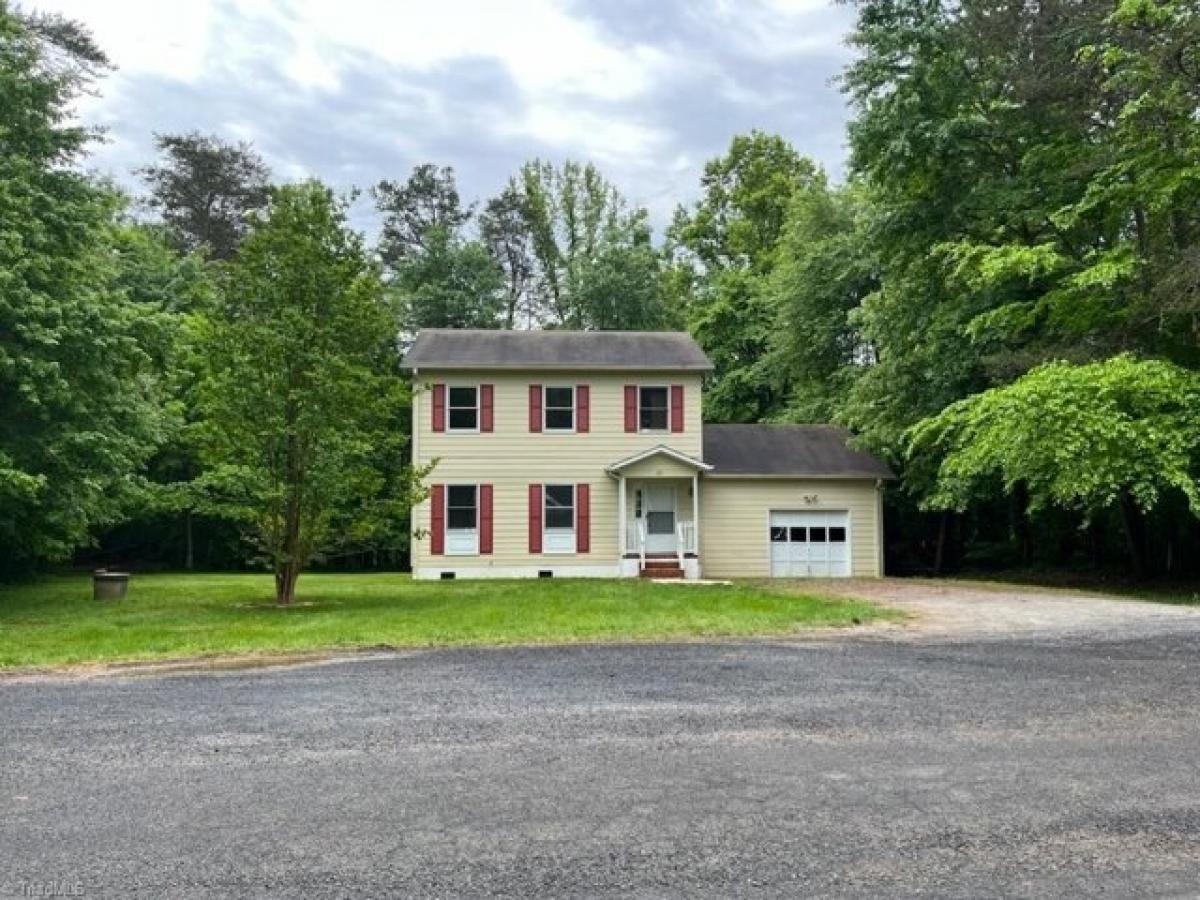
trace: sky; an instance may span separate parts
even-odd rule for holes
[[[117,67],[78,105],[81,119],[107,128],[107,142],[95,148],[89,164],[133,186],[132,169],[154,158],[153,133],[197,130],[251,142],[281,180],[315,176],[342,189],[406,177],[413,166],[426,161],[454,167],[464,200],[487,199],[528,158],[592,160],[661,230],[677,203],[696,199],[704,161],[723,152],[734,134],[756,128],[781,134],[838,178],[844,169],[846,108],[833,79],[851,55],[844,42],[854,13],[828,0],[237,0],[23,0],[26,10],[58,12],[86,24]],[[365,199],[356,209],[360,227],[371,226]]]

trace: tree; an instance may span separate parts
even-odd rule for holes
[[[534,270],[531,247],[531,238],[523,213],[521,194],[511,183],[496,197],[487,202],[479,216],[480,236],[502,273],[504,302],[503,327],[510,330],[516,327],[519,316],[523,316],[527,325],[531,325],[534,317],[530,294]]]
[[[1081,365],[1059,362],[1042,365],[1011,384],[958,401],[910,430],[907,455],[916,465],[927,466],[937,461],[932,491],[925,497],[925,507],[963,510],[997,479],[1006,492],[1022,491],[1032,512],[1054,504],[1093,516],[1109,507],[1119,509],[1124,523],[1131,560],[1139,575],[1147,569],[1139,516],[1154,511],[1169,493],[1177,492],[1186,498],[1194,517],[1200,518],[1200,374],[1171,364],[1121,355],[1103,362]]]
[[[166,426],[153,349],[167,327],[159,304],[137,304],[120,281],[113,240],[122,201],[112,190],[89,179],[74,168],[93,135],[69,122],[69,111],[75,98],[108,64],[85,30],[61,18],[21,14],[0,2],[0,130],[5,148],[0,155],[0,548],[0,572],[11,574],[47,561],[62,560],[105,525],[119,520],[130,497],[131,478],[162,439]]]
[[[462,207],[452,168],[424,164],[416,166],[405,183],[382,181],[373,191],[377,207],[384,217],[378,251],[401,303],[401,326],[409,334],[423,328],[495,328],[500,324],[504,272],[485,244],[468,238],[464,232],[473,210]]]
[[[654,330],[663,328],[667,323],[667,313],[663,298],[662,258],[646,240],[631,246],[611,246],[600,251],[579,273],[575,290],[575,301],[587,326],[599,330]]]
[[[206,484],[225,512],[245,523],[249,540],[275,574],[277,602],[291,604],[299,574],[314,559],[351,545],[362,545],[382,533],[390,533],[407,508],[408,477],[391,477],[377,465],[381,458],[402,459],[407,434],[396,426],[406,414],[408,386],[399,376],[395,313],[387,304],[383,281],[366,254],[361,237],[346,227],[345,204],[317,181],[273,189],[268,209],[257,218],[237,258],[228,268],[217,309],[199,324],[198,347],[204,367],[198,402]]]
[[[690,269],[693,289],[686,301],[685,316],[688,328],[715,363],[714,382],[706,396],[706,414],[715,421],[757,421],[779,412],[786,397],[766,364],[776,320],[766,281],[776,262],[776,252],[794,192],[818,177],[817,168],[782,138],[756,131],[734,137],[727,154],[707,162],[702,179],[702,197],[691,210],[677,209],[668,237],[676,267]]]
[[[874,348],[863,337],[856,313],[878,286],[878,263],[868,240],[869,204],[858,186],[830,189],[823,174],[794,193],[777,251],[778,259],[766,286],[766,304],[776,311],[766,368],[774,374],[774,387],[789,398],[781,416],[792,421],[813,422],[833,421],[840,416],[845,397],[857,376],[875,360]]]
[[[151,189],[146,204],[161,215],[176,248],[185,253],[200,250],[214,260],[229,260],[234,256],[247,231],[250,213],[263,209],[267,201],[271,172],[247,142],[228,143],[215,136],[191,133],[156,135],[156,145],[162,161],[136,170]]]
[[[506,251],[514,248],[517,234],[530,251],[529,262],[520,268],[507,264],[511,287],[515,274],[529,272],[527,281],[531,316],[561,327],[577,329],[634,328],[637,322],[659,321],[663,318],[658,282],[661,267],[647,255],[649,236],[646,210],[631,206],[594,165],[566,161],[561,167],[536,159],[525,164],[489,209],[519,214],[523,228],[519,232],[505,219]],[[615,289],[630,292],[625,299],[612,293]]]
[[[435,229],[442,241],[460,236],[462,228],[470,219],[472,210],[462,207],[453,169],[426,163],[415,167],[405,183],[383,180],[373,190],[377,208],[384,217],[378,250],[386,266],[395,267],[411,256],[430,250],[430,241],[440,239],[434,236]]]
[[[434,226],[424,234],[422,252],[405,256],[394,268],[394,288],[401,301],[401,323],[407,334],[423,328],[497,328],[503,313],[503,274],[486,248],[479,242],[461,240],[441,226]]]
[[[210,313],[215,302],[214,272],[199,253],[181,254],[174,250],[162,226],[126,223],[117,230],[114,243],[117,263],[116,281],[128,298],[144,310],[166,310],[172,314],[150,348],[163,393],[163,409],[172,424],[161,445],[147,463],[140,483],[139,497],[116,535],[122,543],[189,569],[194,568],[196,537],[195,518],[206,510],[206,500],[197,480],[201,469],[195,440],[193,398],[198,368],[189,339],[191,319]],[[210,520],[201,525],[210,531],[225,532],[228,527]]]
[[[966,4],[917,0],[862,0],[852,41],[860,52],[843,79],[855,113],[849,129],[854,175],[871,203],[866,242],[878,263],[878,285],[852,317],[875,356],[855,374],[837,416],[858,430],[867,445],[898,460],[909,428],[965,397],[1010,384],[1047,360],[1093,363],[1130,351],[1194,367],[1199,364],[1197,236],[1198,214],[1197,37],[1200,19],[1193,3],[1095,0],[1055,0],[1031,5],[989,0]],[[1021,498],[997,487],[966,511],[982,523],[1000,503],[1025,510]],[[906,472],[906,482],[917,497],[930,486],[918,468]]]

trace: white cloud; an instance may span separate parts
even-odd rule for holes
[[[90,26],[119,69],[100,85],[100,96],[80,102],[85,119],[108,126],[112,140],[96,151],[94,162],[123,176],[153,155],[151,133],[192,128],[254,142],[282,178],[306,174],[365,185],[384,177],[401,177],[410,165],[429,160],[456,166],[468,197],[496,189],[519,161],[534,155],[595,160],[635,201],[648,204],[660,225],[674,203],[695,190],[703,160],[722,151],[733,133],[755,127],[780,131],[836,172],[844,152],[838,141],[845,106],[827,81],[847,52],[839,45],[851,14],[822,0],[644,0],[646,6],[597,0],[123,0],[25,0],[36,9],[61,12]]]
[[[150,74],[183,80],[194,80],[203,74],[210,52],[210,37],[216,18],[214,4],[208,0],[197,2],[164,3],[159,0],[46,0],[38,2],[31,4],[36,10],[58,12],[69,18],[83,22],[91,28],[99,44],[116,64],[124,78]]]

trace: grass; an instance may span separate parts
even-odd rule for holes
[[[28,584],[0,587],[0,667],[31,667],[201,656],[287,653],[380,646],[407,647],[643,640],[781,634],[813,626],[843,626],[897,614],[868,603],[798,593],[795,587],[771,588],[759,585],[664,585],[628,580],[485,581],[421,582],[396,574],[308,574],[301,577],[295,607],[274,607],[272,580],[268,575],[228,574],[135,574],[126,599],[107,603],[93,601],[89,576],[54,577]]]

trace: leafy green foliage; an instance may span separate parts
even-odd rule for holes
[[[734,137],[727,153],[706,163],[701,183],[703,195],[692,209],[677,209],[668,237],[676,268],[687,272],[692,287],[686,296],[685,317],[688,328],[708,353],[715,366],[715,378],[705,398],[707,416],[714,421],[756,421],[778,412],[785,398],[767,360],[776,321],[768,284],[793,194],[819,176],[813,163],[802,157],[782,138],[757,131]]]
[[[806,422],[832,421],[838,414],[844,397],[863,367],[874,362],[874,348],[865,342],[855,315],[867,297],[878,289],[877,263],[865,236],[866,203],[857,188],[830,189],[823,175],[795,192],[778,249],[778,260],[768,283],[768,303],[776,312],[770,340],[772,350],[766,359],[780,391],[789,392],[787,407],[779,415],[786,420]]]
[[[394,286],[401,303],[401,320],[405,331],[411,333],[423,328],[498,328],[503,310],[503,274],[484,245],[475,241],[464,241],[440,226],[435,226],[423,235],[422,251],[407,255],[394,269]]]
[[[575,329],[638,328],[666,318],[658,288],[662,264],[650,249],[645,209],[632,209],[617,189],[592,165],[567,161],[560,168],[542,160],[532,160],[511,180],[505,194],[513,203],[530,252],[527,285],[530,295],[527,305],[531,315],[556,326]],[[494,202],[489,204],[491,211],[503,208]]]
[[[204,367],[198,397],[205,484],[226,514],[246,524],[249,539],[275,573],[278,602],[290,603],[298,573],[316,557],[375,538],[405,513],[409,483],[406,470],[380,468],[381,459],[402,459],[408,436],[401,419],[408,404],[407,384],[399,375],[394,311],[389,308],[380,275],[368,259],[360,237],[346,228],[344,204],[317,182],[274,189],[267,213],[258,220],[224,279],[219,305],[198,324],[199,355]]]
[[[85,149],[91,135],[67,123],[71,101],[107,63],[85,32],[60,19],[22,16],[0,3],[0,131],[5,148],[0,155],[0,549],[0,572],[10,572],[66,557],[102,527],[120,519],[131,496],[132,477],[163,438],[167,427],[154,360],[163,343],[163,307],[159,302],[135,296],[113,251],[121,233],[114,223],[122,205],[115,193],[71,168]]]
[[[911,430],[908,457],[923,462],[939,459],[934,486],[924,502],[927,507],[963,510],[996,480],[1010,493],[1022,486],[1033,512],[1052,504],[1091,514],[1130,499],[1144,512],[1152,512],[1170,491],[1184,494],[1194,513],[1200,516],[1200,480],[1196,479],[1200,455],[1200,374],[1162,361],[1145,361],[1123,354],[1103,362],[1080,365],[1049,362],[1010,384],[958,401]]]

